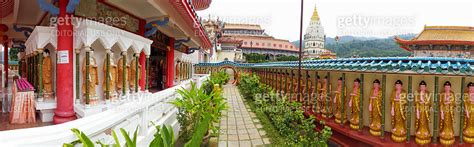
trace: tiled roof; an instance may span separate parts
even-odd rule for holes
[[[395,41],[400,44],[401,47],[405,49],[410,51],[410,48],[406,45],[413,45],[411,44],[422,45],[436,44],[445,45],[474,45],[474,27],[460,26],[425,26],[424,30],[413,39],[409,40],[402,39],[398,37],[395,37]]]
[[[454,26],[426,26],[422,32],[416,37],[412,40],[447,40],[466,41],[474,41],[474,27]]]
[[[261,30],[263,29],[259,26],[261,25],[255,24],[239,24],[229,23],[225,23],[223,28],[226,29],[241,29],[256,30]]]
[[[420,57],[385,57],[383,58],[349,58],[337,59],[315,60],[310,60],[302,61],[302,68],[314,70],[347,71],[381,73],[406,73],[429,74],[452,75],[468,75],[472,76],[474,73],[474,59],[452,58]],[[213,63],[200,63],[195,66],[220,66],[225,65],[241,67],[264,68],[295,68],[299,66],[297,61],[278,62],[258,63],[253,64],[251,63],[236,63],[229,61],[223,61],[225,62]]]

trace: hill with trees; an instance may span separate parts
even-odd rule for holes
[[[411,53],[399,47],[399,45],[394,41],[393,36],[386,38],[361,37],[348,36],[341,36],[338,43],[336,45],[335,39],[327,36],[326,41],[325,48],[329,49],[337,54],[337,58],[360,57],[382,57],[407,56],[411,56]],[[413,38],[416,34],[405,34],[403,35],[397,35],[400,37],[405,39],[409,39]],[[293,42],[297,47],[299,44],[299,40]]]

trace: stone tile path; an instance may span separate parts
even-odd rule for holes
[[[222,112],[223,116],[220,123],[220,132],[218,140],[218,147],[235,147],[264,146],[270,144],[269,138],[265,136],[266,134],[261,125],[258,119],[255,115],[246,104],[244,104],[243,100],[240,95],[236,86],[231,84],[228,84],[223,86],[224,91],[223,95],[227,100],[229,108],[225,111]]]

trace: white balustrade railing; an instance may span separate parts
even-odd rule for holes
[[[176,118],[177,114],[177,109],[168,102],[180,97],[176,90],[183,87],[189,90],[191,81],[196,82],[199,87],[208,77],[208,75],[196,75],[190,80],[184,81],[180,84],[156,93],[141,93],[132,97],[132,99],[118,106],[109,109],[94,115],[61,124],[41,127],[22,129],[4,131],[0,131],[0,146],[62,146],[63,143],[68,143],[77,139],[73,134],[71,129],[76,128],[87,134],[93,141],[100,140],[105,143],[113,143],[113,138],[110,136],[113,129],[119,137],[120,143],[124,144],[125,142],[120,132],[120,128],[123,128],[132,134],[138,126],[139,134],[137,138],[138,146],[147,146],[151,141],[156,130],[151,121],[157,125],[165,124],[170,125],[174,128],[176,138],[179,131],[179,125]]]

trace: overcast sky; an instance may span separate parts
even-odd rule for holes
[[[400,34],[413,33],[418,33],[422,30],[424,25],[443,25],[466,26],[474,26],[474,0],[422,0],[414,2],[416,0],[326,0],[305,0],[304,6],[303,33],[308,25],[315,6],[316,5],[325,32],[328,37],[347,35],[371,37],[386,37]],[[214,17],[218,16],[227,22],[240,23],[254,23],[261,24],[268,34],[281,39],[286,39],[293,41],[299,39],[300,6],[300,0],[213,0],[210,8],[202,11],[197,11],[199,15],[206,18],[210,15]]]

